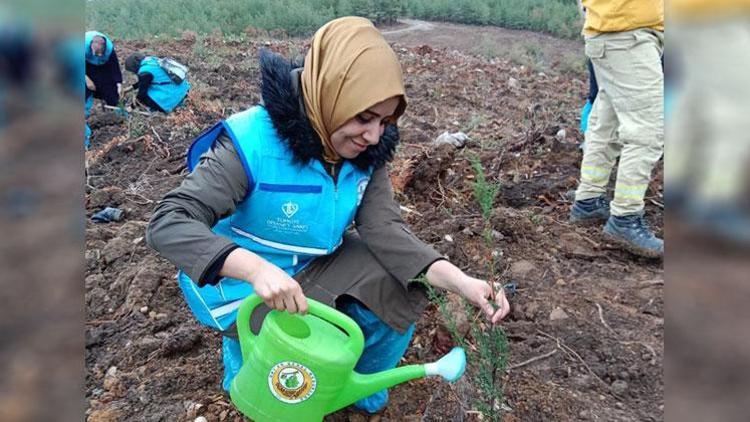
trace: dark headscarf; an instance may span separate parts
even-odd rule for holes
[[[125,63],[125,68],[129,71],[134,73],[138,73],[139,67],[140,69],[141,62],[145,57],[142,53],[133,53],[126,58]]]

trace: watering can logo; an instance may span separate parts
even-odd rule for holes
[[[305,366],[296,362],[289,361],[279,363],[272,368],[269,374],[268,379],[269,388],[276,399],[286,403],[292,404],[301,402],[308,399],[315,392],[316,386],[316,379],[313,373]]]
[[[335,309],[308,298],[309,312],[305,316],[273,310],[266,315],[258,335],[250,330],[250,318],[254,309],[262,303],[262,298],[252,293],[240,305],[237,317],[237,327],[244,364],[231,383],[230,396],[233,404],[246,416],[257,422],[283,422],[292,421],[313,422],[322,421],[323,417],[383,389],[417,378],[438,375],[451,382],[457,380],[464,372],[466,361],[463,349],[455,348],[436,362],[403,366],[372,374],[358,374],[354,368],[363,352],[364,338],[362,331],[354,320]]]

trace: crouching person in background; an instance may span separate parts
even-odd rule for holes
[[[190,88],[190,84],[185,77],[182,81],[174,80],[162,66],[159,59],[153,56],[146,56],[142,54],[136,53],[129,56],[124,63],[127,70],[137,75],[138,80],[130,89],[137,89],[136,100],[153,111],[159,111],[165,113],[169,113],[182,104]]]
[[[92,96],[103,101],[110,106],[117,106],[122,92],[122,75],[114,43],[105,34],[95,31],[86,31],[85,36],[85,65],[86,97]]]

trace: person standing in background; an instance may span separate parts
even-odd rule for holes
[[[667,129],[670,136],[665,159],[666,206],[671,214],[682,219],[694,230],[738,246],[750,247],[750,208],[747,200],[750,156],[750,92],[746,65],[750,65],[750,3],[702,0],[696,1],[678,0],[670,3],[670,16],[674,18],[674,25],[670,32],[670,48],[675,58],[670,58],[667,88],[672,95],[667,97]]]
[[[583,30],[586,56],[592,62],[599,87],[589,118],[585,138],[586,146],[581,166],[581,178],[570,214],[570,220],[575,223],[590,224],[606,220],[604,231],[605,238],[635,254],[654,258],[663,256],[663,240],[656,237],[644,220],[644,199],[653,168],[662,155],[664,144],[663,121],[663,71],[661,63],[664,39],[663,1],[631,0],[583,0],[582,5],[587,11]],[[607,184],[618,154],[620,158],[613,201],[609,202],[605,196]]]

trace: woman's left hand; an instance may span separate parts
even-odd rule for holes
[[[479,307],[491,322],[495,324],[505,317],[510,311],[509,303],[502,288],[493,293],[491,286],[485,281],[467,275],[453,264],[446,260],[439,260],[431,264],[426,273],[427,281],[434,286],[447,289],[459,294],[465,298],[475,306]],[[494,301],[490,302],[490,297],[494,297]]]
[[[481,309],[491,323],[496,324],[508,314],[510,310],[510,306],[502,287],[498,290],[494,292],[494,302],[490,301],[493,296],[492,287],[486,281],[474,278],[467,275],[464,275],[458,285],[461,295],[477,307]]]

